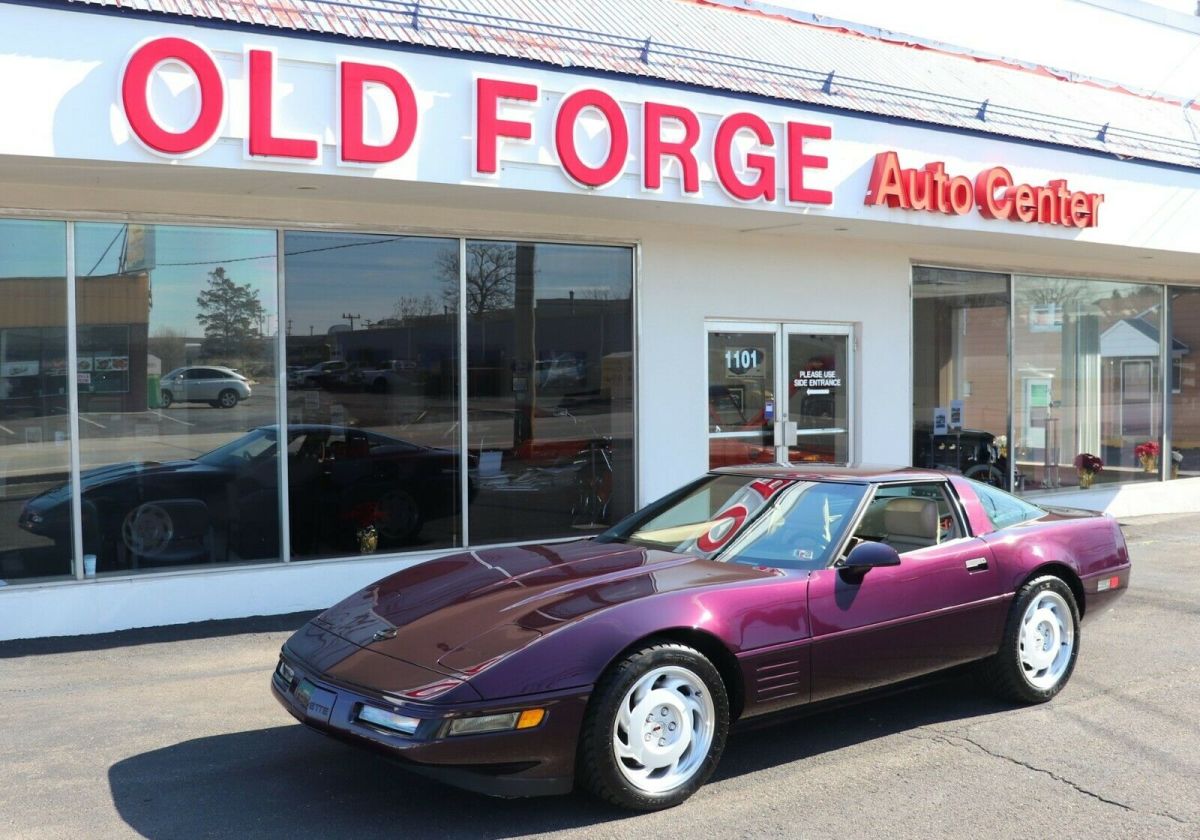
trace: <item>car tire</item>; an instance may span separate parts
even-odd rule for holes
[[[160,393],[160,400],[161,408],[165,409],[170,407],[174,402],[173,393],[167,389],[162,389]]]
[[[622,658],[607,670],[594,689],[582,725],[577,760],[577,779],[581,786],[600,799],[623,808],[644,811],[664,810],[684,802],[710,777],[721,756],[730,725],[729,701],[723,680],[714,665],[698,651],[676,642],[653,643]]]
[[[1044,703],[1056,696],[1070,679],[1078,655],[1080,638],[1080,616],[1075,596],[1067,583],[1057,576],[1045,575],[1029,581],[1019,589],[1010,608],[1000,649],[995,655],[981,663],[981,675],[990,689],[1004,699],[1027,704]]]
[[[1003,472],[994,466],[989,464],[979,464],[966,470],[965,477],[1001,489],[1006,489],[1006,477]]]
[[[404,490],[394,489],[385,493],[379,501],[379,505],[382,517],[378,524],[380,535],[387,544],[394,546],[408,544],[415,540],[423,526],[423,516],[420,508],[413,496]]]
[[[239,399],[236,391],[229,389],[224,389],[218,395],[218,399],[214,405],[227,409],[231,409],[237,406]]]

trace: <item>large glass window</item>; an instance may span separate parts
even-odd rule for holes
[[[559,536],[605,527],[633,508],[633,462],[632,253],[629,248],[486,241],[466,242],[465,301],[468,335],[467,434],[472,494],[468,523],[471,544]]]
[[[71,575],[73,540],[68,401],[66,245],[66,224],[59,222],[0,220],[0,585]]]
[[[279,557],[278,486],[275,337],[278,326],[276,299],[276,235],[274,231],[131,224],[81,223],[75,226],[76,291],[84,553],[95,556],[98,574],[273,560]]]
[[[1169,355],[1171,370],[1169,385],[1169,406],[1171,451],[1164,461],[1168,476],[1172,478],[1200,476],[1200,371],[1196,362],[1200,354],[1200,288],[1170,287],[1168,291],[1171,341]]]
[[[461,541],[461,457],[458,390],[458,346],[459,240],[290,231],[285,234],[285,255],[288,381],[288,454],[290,535],[293,559],[460,545]]]
[[[1103,483],[1156,480],[1160,473],[1163,371],[1160,361],[1160,338],[1163,333],[1163,287],[1106,281],[1016,275],[1014,279],[1013,394],[1013,454],[1020,487],[1027,491]]]
[[[948,269],[918,267],[913,270],[913,464],[918,467],[950,469],[999,487],[1009,487],[1007,432],[1009,413],[1009,284],[1007,275]]]

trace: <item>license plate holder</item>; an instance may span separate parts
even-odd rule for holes
[[[321,688],[306,679],[302,679],[295,692],[295,696],[300,706],[308,718],[328,723],[336,697],[335,693]]]

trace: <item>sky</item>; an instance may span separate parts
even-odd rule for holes
[[[938,0],[764,0],[775,7],[786,7],[960,46],[995,55],[1067,70],[1184,100],[1200,96],[1200,36],[1183,28],[1155,23],[1116,13],[1082,0]],[[1186,15],[1195,20],[1196,0],[1160,0],[1155,3],[1127,1],[1127,6],[1140,6],[1152,13],[1161,9]],[[754,0],[743,0],[747,6],[762,5]]]

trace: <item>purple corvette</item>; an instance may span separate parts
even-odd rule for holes
[[[775,466],[718,469],[588,540],[465,552],[413,566],[369,586],[314,618],[286,642],[271,684],[277,698],[294,717],[328,735],[390,755],[412,769],[463,787],[505,797],[560,793],[579,785],[611,803],[642,810],[670,807],[689,797],[712,774],[734,721],[865,692],[952,666],[974,663],[989,685],[1008,699],[1029,703],[1048,701],[1071,677],[1079,647],[1080,621],[1109,607],[1129,583],[1130,559],[1118,524],[1108,517],[1048,512],[998,490],[955,475],[912,469]]]

